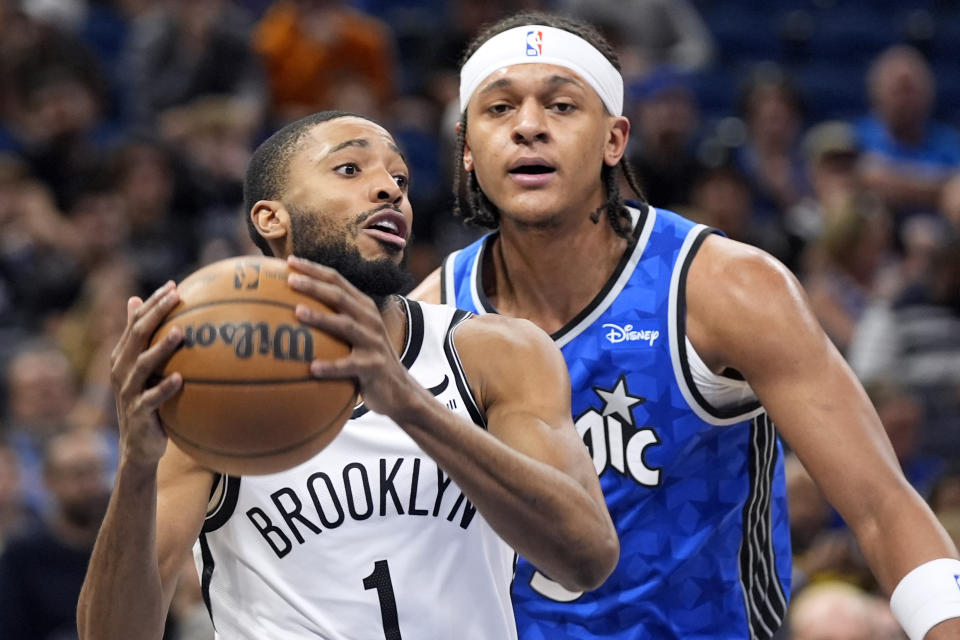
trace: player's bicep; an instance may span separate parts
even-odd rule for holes
[[[157,494],[157,543],[158,563],[165,602],[168,607],[184,563],[188,558],[202,528],[208,505],[213,478],[212,472],[200,466],[170,442],[158,469]]]
[[[458,349],[484,355],[464,358],[467,374],[484,408],[489,431],[513,449],[570,475],[589,488],[597,480],[586,449],[573,424],[570,405],[570,383],[566,365],[560,352],[547,335],[529,322],[485,316],[472,320],[494,325],[489,332],[466,332],[456,337]]]
[[[689,323],[696,328],[705,353],[719,365],[732,367],[743,374],[790,446],[794,449],[833,503],[848,517],[854,515],[881,491],[896,488],[899,481],[895,457],[869,401],[855,377],[814,316],[801,285],[782,265],[753,250],[742,250],[720,241],[697,272],[697,261],[691,269],[687,294]],[[863,478],[871,478],[872,487],[864,486]]]

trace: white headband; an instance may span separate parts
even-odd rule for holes
[[[576,72],[596,91],[609,112],[614,115],[622,115],[623,103],[623,81],[621,75],[605,56],[587,41],[566,30],[540,25],[527,25],[514,28],[500,33],[486,41],[463,65],[460,75],[460,104],[461,112],[465,110],[470,98],[482,82],[498,69],[517,64],[536,63],[558,65]]]

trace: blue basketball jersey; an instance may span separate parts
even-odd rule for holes
[[[788,602],[791,560],[781,448],[772,424],[745,381],[710,373],[685,337],[685,275],[700,245],[712,230],[664,210],[644,207],[635,213],[634,246],[628,249],[607,283],[587,308],[552,336],[564,354],[572,384],[572,407],[576,426],[592,456],[620,540],[621,554],[616,570],[601,588],[585,593],[568,592],[519,557],[512,589],[519,634],[525,640],[617,638],[634,639],[769,639],[782,622]],[[443,264],[442,301],[476,313],[496,311],[485,295],[482,280],[484,254],[496,235],[492,234],[447,257]],[[745,390],[733,402],[715,403],[716,387]]]

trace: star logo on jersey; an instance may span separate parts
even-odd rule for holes
[[[602,413],[603,417],[614,415],[618,416],[625,424],[633,426],[634,422],[631,408],[635,405],[645,403],[645,398],[630,395],[627,389],[625,375],[621,375],[613,389],[604,389],[600,387],[594,387],[594,391],[604,403]]]

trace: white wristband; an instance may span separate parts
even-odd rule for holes
[[[960,561],[954,559],[944,558],[930,561],[915,568],[902,579],[894,590],[890,602],[892,612],[911,640],[922,640],[928,631],[937,624],[947,619],[960,617]]]

